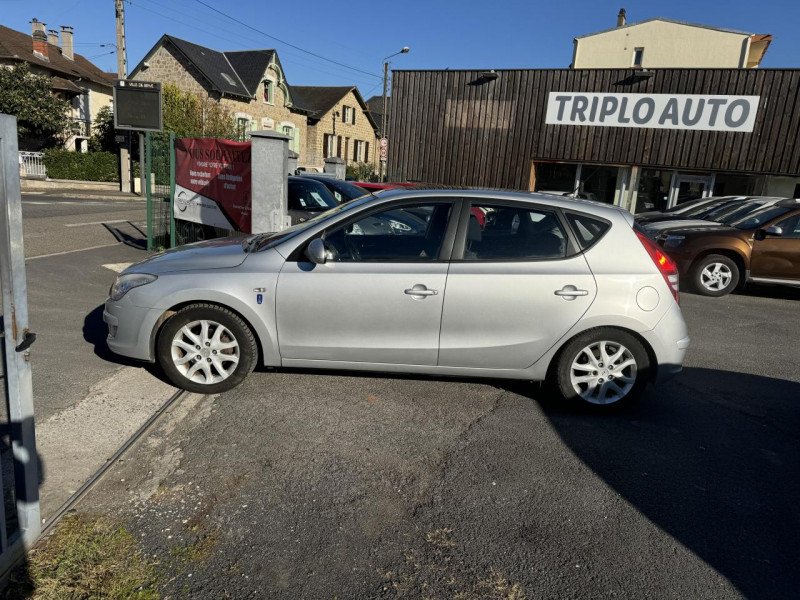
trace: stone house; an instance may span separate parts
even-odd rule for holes
[[[53,93],[71,102],[71,119],[70,134],[66,141],[65,148],[86,152],[99,110],[103,107],[111,107],[113,103],[113,80],[99,68],[81,55],[74,52],[74,33],[72,27],[62,25],[60,33],[55,30],[46,31],[46,24],[34,18],[31,22],[32,34],[28,35],[0,25],[0,67],[10,67],[22,62],[28,63],[33,73],[51,77]],[[22,150],[35,150],[39,148],[30,147]]]
[[[346,164],[363,162],[377,164],[378,142],[378,126],[356,87],[337,87],[293,86],[292,90],[297,102],[308,110],[307,143],[307,164],[311,166],[322,166],[326,157],[337,157],[344,159]]]
[[[291,137],[290,148],[300,156],[299,162],[303,165],[306,152],[306,116],[308,111],[299,106],[287,81],[276,51],[272,49],[221,52],[164,34],[128,76],[132,79],[176,84],[179,88],[211,98],[230,110],[236,120],[243,139],[247,139],[251,130],[275,130]]]

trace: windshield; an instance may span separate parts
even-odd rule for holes
[[[314,179],[328,188],[339,203],[350,201],[364,196],[369,193],[362,188],[354,184],[345,181],[325,178],[327,179]]]
[[[723,223],[730,223],[740,219],[764,207],[766,203],[762,202],[751,203],[751,201],[746,203],[725,207],[709,215],[707,218],[716,222]]]
[[[713,215],[716,215],[733,207],[739,206],[742,204],[742,200],[721,199],[711,203],[695,208],[682,214],[688,217],[693,217],[703,219],[711,219]]]
[[[759,228],[764,224],[792,210],[790,207],[784,207],[772,205],[763,207],[752,213],[731,223],[732,226],[742,230],[746,230]]]
[[[288,210],[311,211],[322,211],[336,207],[338,203],[327,188],[321,183],[311,180],[289,180],[288,191]]]
[[[690,214],[694,211],[699,211],[711,205],[716,205],[716,201],[713,201],[706,198],[677,205],[663,212],[667,213]]]
[[[326,221],[344,212],[358,207],[370,200],[371,196],[366,196],[359,199],[341,204],[312,218],[278,232],[255,234],[244,239],[242,246],[249,251],[260,251],[270,248],[295,236],[309,228]]]

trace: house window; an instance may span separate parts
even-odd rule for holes
[[[367,162],[367,153],[368,143],[357,139],[354,143],[354,147],[353,160],[356,162]]]
[[[299,154],[299,132],[293,124],[285,122],[281,124],[280,131],[285,135],[290,138],[289,144],[289,148],[295,152]]]
[[[264,91],[263,102],[267,104],[274,104],[274,82],[271,80],[264,80]]]
[[[237,136],[240,141],[245,141],[249,139],[250,135],[251,125],[251,121],[250,117],[237,115],[236,120],[236,124]]]
[[[355,111],[353,107],[343,106],[342,115],[342,121],[345,123],[355,124]]]
[[[334,137],[330,134],[324,134],[323,147],[323,158],[327,158],[334,155]]]
[[[633,58],[633,67],[643,67],[643,58],[644,50],[643,46],[638,48],[635,48]]]

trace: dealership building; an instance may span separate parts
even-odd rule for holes
[[[394,71],[388,159],[388,179],[463,186],[570,192],[579,196],[622,206],[634,212],[666,208],[690,199],[714,195],[759,195],[800,197],[800,70],[745,68],[577,68],[565,69]]]

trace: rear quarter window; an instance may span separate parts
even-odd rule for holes
[[[582,250],[588,249],[601,239],[610,228],[610,224],[604,220],[582,214],[574,213],[566,213],[567,220]]]

